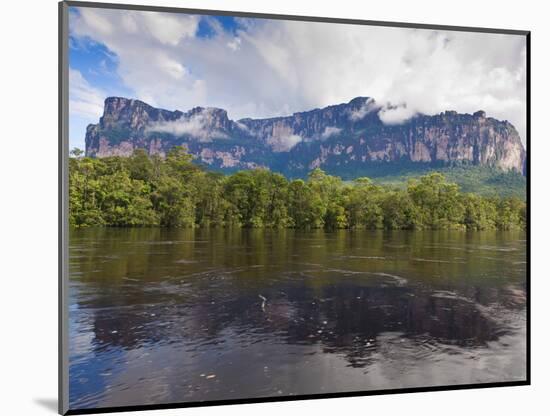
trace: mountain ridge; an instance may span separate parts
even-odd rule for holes
[[[498,168],[507,171],[525,172],[525,152],[518,133],[512,124],[489,117],[482,110],[471,114],[463,114],[450,110],[434,115],[418,114],[400,124],[383,123],[380,115],[382,107],[371,97],[357,97],[347,102],[295,113],[291,115],[259,119],[245,118],[234,120],[229,118],[226,110],[214,107],[195,107],[186,112],[156,108],[142,101],[120,97],[108,97],[105,101],[104,112],[98,123],[89,125],[86,132],[86,155],[92,157],[129,156],[139,147],[151,154],[165,155],[172,146],[183,145],[201,163],[214,170],[230,171],[262,167],[281,172],[288,176],[300,176],[315,168],[352,172],[368,167],[408,164],[440,165],[465,164]]]

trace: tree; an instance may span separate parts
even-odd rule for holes
[[[419,222],[422,226],[435,229],[442,228],[453,228],[458,227],[463,216],[463,207],[460,203],[459,193],[459,189],[457,184],[446,182],[444,176],[439,173],[431,173],[420,178],[420,180],[411,180],[408,185],[407,192],[418,209]]]
[[[467,229],[482,230],[493,229],[496,227],[497,215],[497,211],[495,205],[489,200],[478,195],[470,194],[466,194],[463,198],[462,204],[464,205],[464,216],[463,223]]]
[[[503,230],[518,229],[524,228],[526,224],[526,208],[524,202],[515,197],[511,197],[500,201],[496,204],[498,213],[497,222],[498,228]]]
[[[342,192],[342,183],[341,178],[328,175],[320,169],[316,167],[309,175],[307,185],[311,190],[319,204],[319,212],[322,216],[322,220],[319,225],[323,225],[329,228],[345,228],[347,225],[347,218],[345,214],[344,203]]]
[[[363,177],[355,180],[352,187],[347,187],[347,195],[348,193],[346,208],[349,225],[350,228],[355,228],[364,227],[368,229],[374,229],[381,228],[383,224],[383,214],[381,204],[382,188],[376,185],[368,178]]]
[[[215,173],[204,173],[195,177],[196,186],[200,191],[197,196],[195,207],[196,224],[203,227],[218,227],[233,224],[235,217],[235,213],[231,211],[230,204],[223,198],[223,175]]]
[[[164,175],[155,182],[155,189],[151,196],[154,209],[158,214],[160,225],[167,227],[184,228],[192,228],[195,224],[195,208],[192,192],[182,181],[175,177]]]
[[[193,163],[192,158],[183,147],[173,147],[164,158],[158,155],[149,156],[144,150],[137,149],[130,158],[112,157],[97,159],[85,157],[80,149],[74,149],[69,160],[69,223],[75,227],[100,226],[219,227],[224,226],[313,229],[364,228],[408,229],[419,228],[438,229],[461,228],[480,230],[491,229],[524,229],[526,225],[526,203],[518,198],[483,197],[475,194],[462,194],[457,185],[446,181],[442,174],[432,173],[410,181],[405,189],[378,185],[367,178],[359,178],[351,183],[343,183],[339,177],[328,175],[320,169],[313,170],[305,181],[301,179],[289,181],[283,176],[265,169],[242,171],[229,175],[209,172]]]
[[[408,193],[398,190],[390,191],[384,194],[382,201],[383,220],[384,228],[389,229],[413,229],[418,227],[419,223],[419,213],[418,208]]]
[[[89,158],[71,158],[69,161],[69,223],[74,226],[98,226],[107,225],[106,221],[99,205],[101,199],[102,191],[98,178],[103,166],[103,161]]]
[[[289,188],[289,214],[292,219],[292,223],[295,228],[305,229],[320,228],[324,226],[324,215],[326,211],[325,205],[321,199],[320,195],[313,190],[302,180],[298,179],[291,182]]]
[[[82,157],[84,153],[84,151],[76,147],[72,149],[69,154],[71,157],[78,158]]]
[[[141,180],[148,182],[150,182],[153,177],[153,162],[144,149],[136,149],[131,157],[127,158],[127,164],[130,176],[132,179]]]
[[[103,176],[99,183],[102,195],[99,205],[105,220],[109,225],[116,226],[145,226],[158,225],[158,214],[154,211],[150,198],[150,186],[143,181],[130,178],[129,174],[125,171],[119,171],[112,175]]]

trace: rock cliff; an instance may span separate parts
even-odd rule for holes
[[[86,134],[86,155],[91,157],[128,156],[137,148],[146,149],[148,153],[164,155],[173,146],[182,145],[202,163],[212,168],[225,170],[246,169],[262,166],[296,176],[318,167],[329,170],[352,171],[368,166],[382,166],[396,164],[444,165],[458,163],[495,167],[523,172],[526,154],[517,131],[509,122],[487,117],[483,110],[472,114],[460,114],[452,110],[435,115],[419,114],[400,124],[384,124],[379,115],[380,108],[372,98],[358,97],[346,103],[275,118],[230,120],[224,109],[196,107],[187,112],[158,109],[138,100],[110,96],[105,102],[104,113],[97,124],[88,126]]]

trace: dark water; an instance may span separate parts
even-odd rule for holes
[[[100,407],[288,395],[519,380],[525,379],[526,329],[526,244],[523,232],[353,232],[234,230],[101,229],[72,231],[70,238],[70,408]]]

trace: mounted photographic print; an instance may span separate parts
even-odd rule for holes
[[[60,413],[83,413],[516,385],[529,383],[529,31],[456,27],[63,1],[60,10]]]

